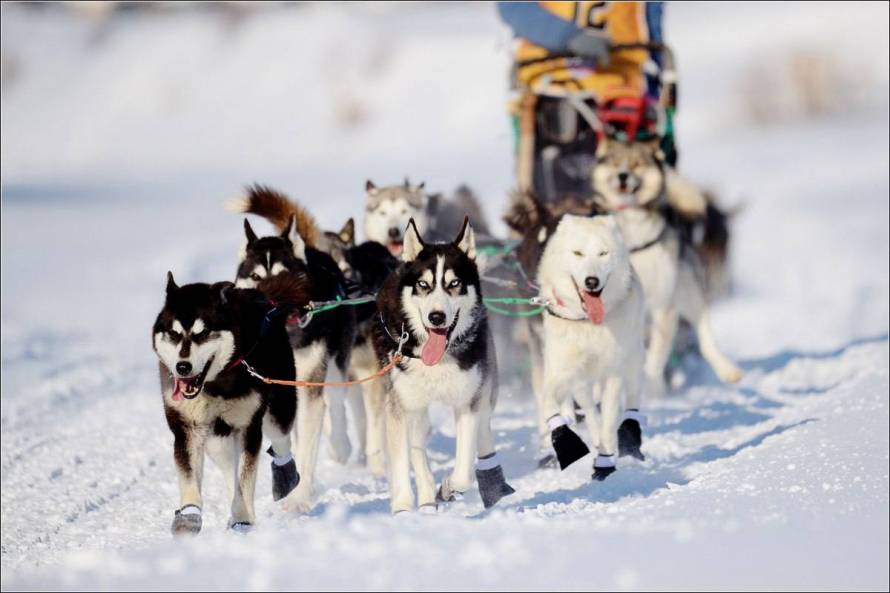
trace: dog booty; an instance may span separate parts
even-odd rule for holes
[[[516,492],[506,481],[501,465],[496,459],[496,455],[493,453],[486,457],[478,459],[475,474],[480,495],[486,509],[492,507],[502,498]]]
[[[642,461],[646,459],[641,451],[642,437],[640,422],[634,418],[627,418],[622,422],[617,431],[619,457],[630,456]]]
[[[271,467],[273,483],[272,494],[273,492],[273,500],[277,501],[283,499],[298,485],[300,478],[295,462],[291,456],[289,459],[274,458],[271,463]],[[274,457],[274,454],[270,446],[267,452]]]
[[[195,505],[187,505],[175,511],[174,518],[171,527],[171,532],[174,536],[183,535],[195,534],[199,533],[202,527],[202,520],[201,509]]]
[[[565,469],[573,463],[585,456],[590,452],[583,440],[566,425],[562,425],[555,428],[551,431],[551,438],[554,450],[561,470]]]
[[[614,455],[599,455],[595,458],[592,477],[593,481],[603,481],[610,475],[616,471]]]

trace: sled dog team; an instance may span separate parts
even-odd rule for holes
[[[357,243],[352,218],[338,231],[321,231],[305,208],[272,189],[256,185],[230,207],[263,217],[276,226],[277,234],[260,238],[247,221],[233,281],[179,285],[168,272],[165,303],[153,327],[153,346],[158,357],[165,417],[172,433],[181,500],[172,523],[173,534],[196,533],[202,528],[202,479],[205,453],[223,470],[231,500],[229,527],[244,531],[255,523],[254,492],[263,438],[268,439],[274,497],[289,511],[310,511],[319,444],[324,433],[334,460],[345,462],[353,452],[347,433],[347,409],[357,428],[359,457],[375,475],[388,475],[391,511],[433,511],[476,486],[486,509],[513,492],[499,461],[491,428],[498,395],[495,343],[483,297],[487,275],[502,272],[478,247],[493,242],[473,194],[463,187],[449,200],[406,182],[382,188],[366,182],[365,243]],[[722,381],[739,381],[740,370],[718,350],[708,318],[702,261],[721,261],[721,246],[689,239],[712,203],[666,165],[655,143],[604,141],[598,149],[592,198],[541,203],[530,195],[517,195],[504,219],[520,240],[514,252],[518,271],[536,291],[544,313],[523,320],[544,460],[564,468],[595,449],[592,479],[602,480],[615,471],[619,455],[643,459],[641,401],[663,391],[664,371],[681,317],[695,330],[702,354]],[[453,408],[456,432],[453,470],[437,485],[427,456],[428,408],[435,401]],[[591,435],[589,444],[571,429],[577,406],[582,410]],[[716,259],[700,258],[706,248]]]

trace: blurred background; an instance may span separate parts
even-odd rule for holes
[[[150,3],[83,2],[30,4],[2,3],[2,317],[4,345],[21,324],[79,328],[110,312],[149,320],[157,303],[156,290],[169,267],[184,281],[229,278],[240,237],[238,220],[222,210],[221,203],[249,182],[267,182],[309,205],[324,226],[338,229],[349,215],[361,219],[364,179],[386,185],[408,176],[435,191],[449,191],[465,181],[479,193],[495,229],[504,230],[499,218],[513,183],[513,143],[506,113],[511,36],[491,3]],[[816,171],[831,183],[867,179],[874,172],[886,181],[888,81],[887,4],[669,4],[664,35],[676,52],[680,77],[677,128],[681,170],[697,182],[716,189],[727,207],[771,195],[805,195]],[[92,288],[68,292],[63,304],[46,288],[50,271],[53,286]],[[831,165],[838,151],[861,153],[840,172]]]

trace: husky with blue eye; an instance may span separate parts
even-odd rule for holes
[[[496,455],[490,424],[497,397],[496,357],[482,298],[473,231],[466,218],[459,233],[453,242],[429,244],[423,241],[413,220],[409,222],[401,255],[404,264],[387,278],[378,295],[379,322],[374,328],[374,347],[381,366],[387,364],[396,351],[403,357],[384,378],[386,385],[385,421],[391,509],[393,513],[411,510],[415,502],[409,474],[413,468],[417,489],[417,503],[421,508],[435,509],[438,503],[452,501],[476,482],[486,509],[514,491],[507,483]],[[429,430],[427,408],[436,401],[454,409],[456,429],[455,467],[437,489],[426,451],[426,441]]]
[[[165,417],[174,438],[174,457],[179,478],[180,506],[174,516],[172,527],[173,534],[196,533],[201,530],[203,501],[201,488],[205,453],[218,465],[225,475],[231,501],[230,527],[237,530],[248,528],[255,521],[254,496],[258,455],[264,433],[272,442],[273,498],[282,499],[297,486],[299,477],[291,452],[290,434],[296,409],[296,396],[294,388],[265,384],[249,374],[244,362],[266,375],[291,381],[294,377],[294,362],[284,324],[284,307],[304,305],[309,300],[304,284],[298,281],[261,284],[260,290],[238,290],[231,282],[189,284],[179,287],[168,272],[165,304],[153,327],[153,347],[158,357]]]

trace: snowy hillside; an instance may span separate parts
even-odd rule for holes
[[[385,483],[355,464],[340,467],[322,453],[316,509],[308,516],[286,516],[271,502],[268,462],[258,472],[258,529],[244,537],[227,533],[222,477],[208,470],[204,532],[193,541],[172,542],[168,530],[177,496],[170,435],[163,418],[149,328],[161,304],[165,272],[172,268],[180,282],[231,278],[241,223],[220,205],[246,181],[268,181],[300,199],[329,227],[361,214],[361,189],[367,177],[386,183],[407,174],[441,191],[466,181],[480,191],[490,218],[497,219],[511,183],[512,142],[504,111],[508,36],[489,5],[306,6],[248,11],[240,16],[189,9],[115,15],[95,22],[53,7],[31,11],[5,2],[2,9],[2,308],[1,413],[2,589],[78,589],[511,589],[832,588],[887,589],[890,510],[890,280],[887,5],[692,5],[669,6],[666,27],[682,73],[679,130],[682,169],[742,208],[734,222],[734,295],[713,307],[714,329],[723,348],[747,373],[739,386],[721,386],[704,366],[690,368],[692,386],[650,404],[643,463],[622,460],[619,471],[603,483],[591,484],[587,459],[563,473],[534,469],[533,406],[526,386],[503,392],[494,423],[499,450],[516,493],[486,515],[476,493],[435,515],[389,516]],[[817,115],[800,108],[782,65],[791,55],[824,56],[829,80],[848,89]],[[450,468],[454,426],[440,410],[430,443],[437,480]],[[764,82],[753,104],[751,80]]]

